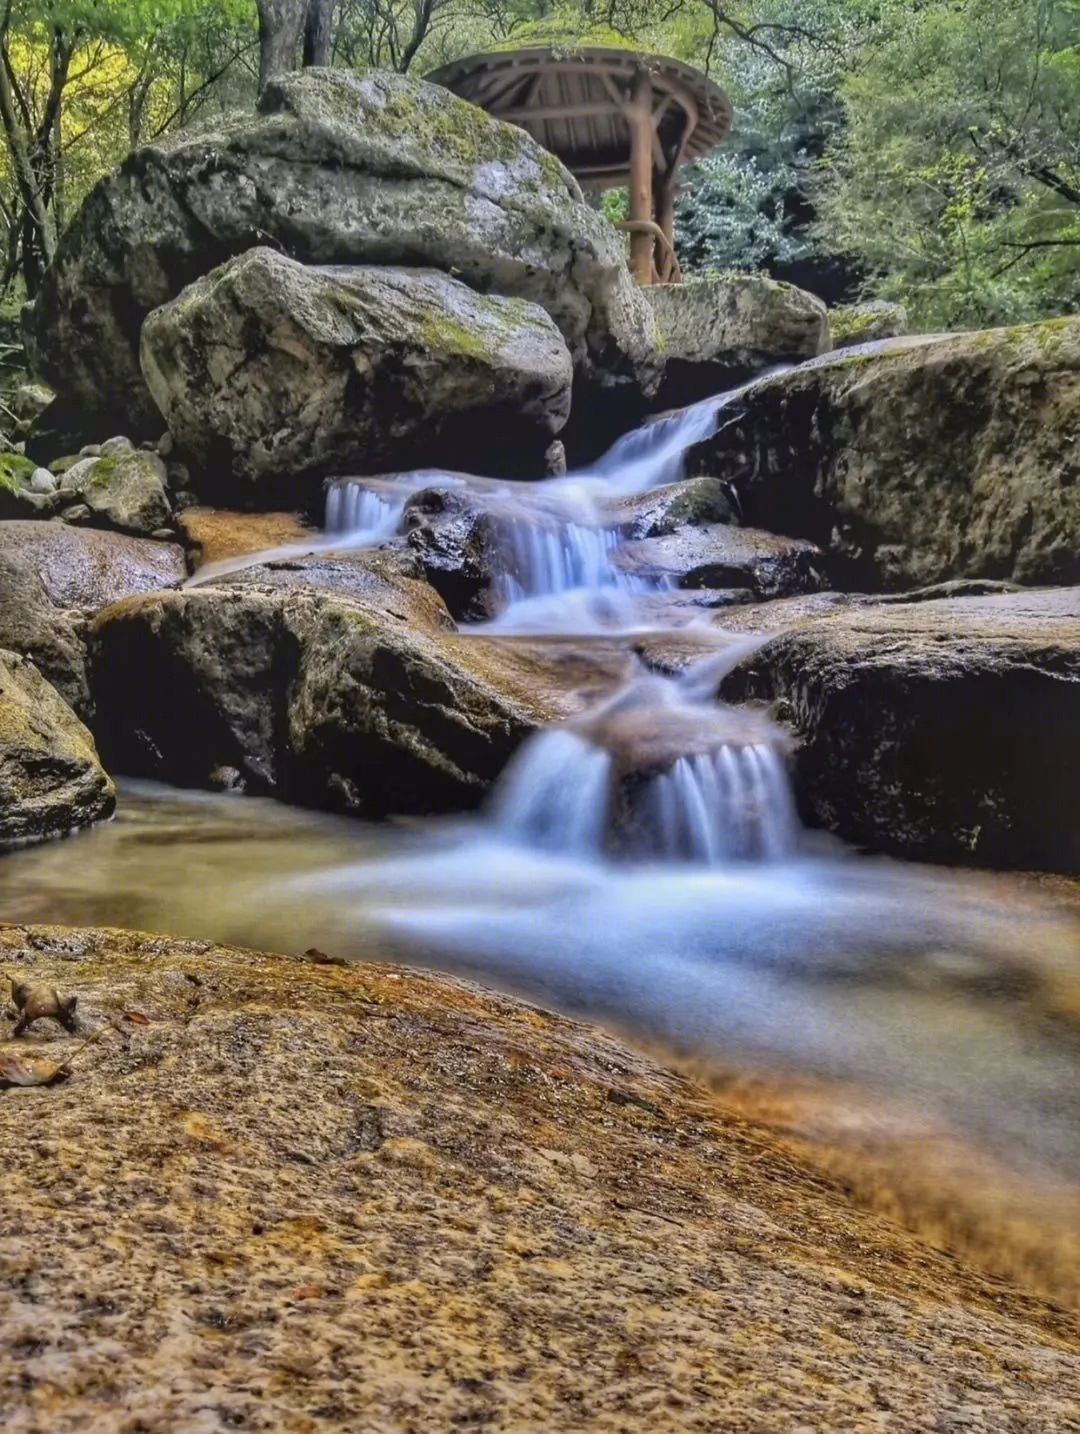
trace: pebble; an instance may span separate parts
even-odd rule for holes
[[[122,435],[118,435],[108,439],[100,445],[100,455],[105,456],[114,456],[134,451],[134,445],[130,439]]]
[[[101,456],[102,449],[100,444],[87,444],[79,451],[79,456],[83,458],[96,457]]]
[[[74,525],[81,525],[89,522],[92,516],[90,507],[82,503],[72,505],[64,510],[61,516],[64,522]]]
[[[38,466],[33,472],[30,479],[30,487],[33,492],[45,494],[55,492],[58,485],[58,478],[46,469]]]

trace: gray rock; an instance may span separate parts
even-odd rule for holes
[[[84,635],[87,618],[102,607],[121,598],[177,585],[187,576],[183,552],[178,546],[151,542],[111,533],[72,527],[66,523],[30,520],[0,522],[0,646],[30,657],[52,685],[85,721],[90,715]]]
[[[842,349],[868,342],[903,336],[908,333],[908,317],[903,305],[882,301],[873,301],[836,307],[829,310],[829,323],[834,349]]]
[[[142,335],[143,372],[175,436],[203,472],[192,480],[216,486],[204,496],[219,498],[222,475],[274,487],[274,496],[294,502],[313,498],[321,475],[432,465],[503,469],[512,461],[539,470],[545,449],[569,413],[572,366],[566,344],[545,311],[522,300],[483,296],[437,271],[382,268],[307,267],[267,249],[254,249],[196,283],[147,318]]]
[[[20,424],[29,426],[49,406],[55,395],[48,385],[33,381],[26,381],[16,385],[8,401],[8,406]]]
[[[759,275],[734,275],[673,285],[654,286],[643,291],[652,306],[663,341],[666,368],[657,403],[658,408],[680,407],[731,388],[770,367],[801,362],[827,351],[831,347],[827,309],[821,300],[803,290]]]
[[[134,451],[135,447],[131,439],[124,436],[120,435],[108,439],[100,445],[100,456],[119,456]]]
[[[616,560],[626,571],[667,581],[673,586],[686,589],[750,589],[756,598],[771,599],[818,591],[828,586],[823,554],[814,544],[722,523],[684,529],[665,536],[626,543],[619,551]]]
[[[59,481],[57,477],[47,469],[39,467],[35,469],[30,478],[31,491],[42,494],[50,494],[56,491]]]
[[[295,586],[280,572],[276,583],[249,573],[239,582],[154,595],[106,609],[92,624],[93,676],[99,742],[113,771],[205,787],[221,767],[234,767],[249,790],[271,793],[283,799],[371,815],[457,810],[477,803],[525,733],[552,715],[535,694],[509,684],[500,661],[488,659],[482,646],[426,626],[431,597],[426,585],[394,583],[396,598],[352,596]]]
[[[79,451],[79,457],[84,458],[97,457],[101,456],[102,449],[100,444],[96,443],[91,443],[83,446]]]
[[[806,538],[832,553],[837,581],[851,589],[904,589],[961,577],[1003,579],[1026,584],[1080,582],[1080,318],[982,332],[890,340],[822,358],[783,375],[759,380],[745,392],[740,421],[722,427],[693,457],[700,469],[728,473],[736,482],[747,523]]]
[[[81,500],[78,506],[85,506],[98,523],[137,535],[148,535],[167,525],[171,515],[171,509],[164,485],[165,467],[157,455],[129,448],[98,457],[85,459],[67,470],[59,480],[62,495]],[[68,521],[76,521],[65,512]]]
[[[0,847],[7,848],[54,839],[109,816],[115,805],[115,790],[97,758],[92,736],[32,663],[15,652],[0,650]]]
[[[731,522],[737,517],[729,488],[725,481],[711,475],[702,476],[670,484],[624,499],[619,503],[616,514],[621,530],[629,537],[637,539],[664,537],[684,527]]]
[[[236,113],[175,134],[139,151],[95,188],[65,235],[33,307],[30,328],[34,365],[80,408],[130,413],[140,434],[160,432],[160,422],[138,368],[139,331],[146,315],[221,262],[261,241],[307,263],[430,266],[456,275],[477,290],[530,300],[552,315],[571,351],[581,381],[597,380],[596,396],[614,400],[624,392],[638,402],[655,388],[661,364],[651,311],[630,278],[620,236],[587,204],[569,173],[521,129],[500,123],[443,90],[399,75],[308,70],[278,78],[264,88],[257,113]]]
[[[80,526],[89,524],[92,520],[93,514],[89,506],[84,503],[75,503],[63,509],[60,515],[63,522],[72,526]]]
[[[1011,868],[1080,872],[1080,769],[1075,750],[1080,721],[1080,588],[1058,590],[881,603],[863,600],[838,607],[827,616],[802,618],[785,603],[784,628],[725,682],[725,696],[774,699],[800,738],[795,782],[806,819],[864,847],[915,859]],[[755,612],[739,609],[752,630]]]

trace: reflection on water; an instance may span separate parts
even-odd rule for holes
[[[115,821],[78,837],[0,858],[0,914],[5,920],[124,926],[290,951],[314,946],[355,959],[396,959],[465,972],[730,1066],[849,1081],[930,1114],[1018,1167],[1031,1164],[1080,1180],[1080,1000],[1080,931],[1066,903],[1050,904],[1020,879],[959,875],[822,852],[761,864],[626,866],[519,845],[496,828],[476,823],[371,826],[250,799],[128,785]]]

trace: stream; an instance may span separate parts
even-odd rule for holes
[[[381,482],[345,481],[329,487],[323,548],[368,547],[398,533],[410,496],[431,484],[469,486],[489,505],[500,557],[496,613],[473,628],[483,636],[619,639],[660,626],[708,628],[706,654],[668,676],[639,665],[627,682],[568,725],[534,735],[517,754],[480,816],[372,825],[245,798],[122,783],[117,819],[69,841],[15,853],[0,863],[0,907],[8,920],[126,926],[297,953],[312,947],[350,959],[390,959],[462,973],[728,1069],[827,1082],[862,1092],[919,1129],[944,1132],[1033,1180],[1080,1185],[1080,900],[1070,883],[932,869],[856,855],[799,825],[786,771],[787,737],[761,713],[717,704],[718,680],[754,643],[655,578],[621,566],[616,502],[680,478],[684,450],[711,432],[730,395],[628,435],[594,469],[526,486],[429,472]],[[309,544],[202,569],[194,581],[313,549]]]

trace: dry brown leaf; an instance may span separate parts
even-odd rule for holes
[[[66,1064],[62,1065],[46,1060],[5,1053],[0,1053],[0,1088],[50,1086],[67,1079],[71,1072]]]
[[[150,1018],[140,1011],[132,1009],[123,1011],[123,1019],[127,1021],[138,1025],[145,1026],[150,1024]]]

